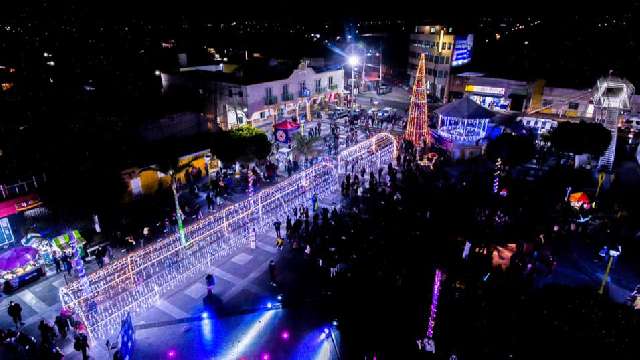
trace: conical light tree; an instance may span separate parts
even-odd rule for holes
[[[421,53],[420,57],[412,93],[406,130],[405,131],[404,138],[412,142],[416,148],[421,148],[423,145],[423,139],[428,144],[430,141],[430,135],[428,127],[427,114],[427,96],[425,76],[425,55]]]

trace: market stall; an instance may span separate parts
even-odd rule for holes
[[[44,238],[41,234],[33,232],[26,235],[21,241],[22,245],[27,246],[33,247],[37,249],[39,254],[42,258],[45,263],[49,265],[53,264],[54,249],[48,239]]]
[[[275,138],[278,142],[287,144],[290,143],[292,137],[294,133],[298,132],[300,128],[300,124],[289,120],[286,120],[279,123],[275,124],[274,129],[274,134]]]
[[[0,276],[3,282],[3,292],[8,293],[45,275],[44,265],[40,259],[37,248],[27,246],[23,246],[10,249],[0,255]]]
[[[69,243],[70,241],[70,237],[69,233],[66,233],[53,238],[51,242],[54,248],[62,253],[69,252],[72,250]],[[71,232],[73,233],[77,242],[80,253],[80,257],[84,258],[86,256],[85,247],[86,241],[80,234],[78,230],[72,230]]]

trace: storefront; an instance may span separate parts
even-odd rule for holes
[[[490,110],[501,110],[506,111],[510,109],[511,99],[505,96],[505,88],[491,87],[485,86],[465,85],[465,93],[469,94],[470,98],[479,104]]]
[[[9,249],[0,255],[0,276],[2,279],[2,288],[4,293],[10,293],[21,287],[38,279],[46,274],[44,263],[38,253],[38,249],[28,246],[22,246]]]
[[[54,248],[62,253],[65,252],[71,252],[72,250],[70,244],[70,237],[69,233],[65,233],[56,237],[54,237],[51,241]],[[77,246],[79,250],[80,257],[85,257],[85,252],[84,245],[86,244],[86,240],[81,236],[78,230],[71,230],[77,242]]]
[[[7,247],[14,243],[16,239],[20,239],[21,235],[19,230],[24,221],[24,212],[41,206],[42,204],[37,194],[29,194],[0,202],[0,247]]]

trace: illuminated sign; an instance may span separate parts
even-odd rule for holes
[[[15,240],[12,231],[8,218],[4,217],[6,218],[0,218],[0,245],[2,245],[10,243],[14,241]]]
[[[477,86],[469,84],[465,86],[465,92],[481,93],[485,94],[498,95],[504,95],[506,89],[502,88],[498,88],[485,86]]]
[[[451,63],[453,67],[463,65],[468,63],[471,61],[473,44],[473,36],[474,35],[470,34],[466,36],[456,36],[455,39],[454,46]]]

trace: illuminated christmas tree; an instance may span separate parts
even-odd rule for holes
[[[411,101],[409,111],[409,115],[405,132],[404,138],[412,142],[416,148],[421,148],[423,145],[423,140],[430,144],[430,137],[427,119],[427,95],[425,77],[425,55],[421,53],[420,57],[412,93]]]

